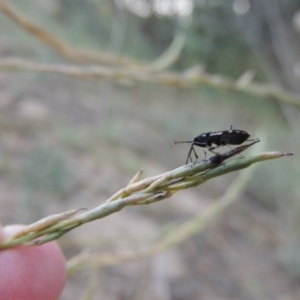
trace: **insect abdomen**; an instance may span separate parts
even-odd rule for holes
[[[244,131],[236,130],[232,131],[224,132],[221,138],[223,143],[224,142],[227,146],[227,144],[234,145],[239,145],[246,141],[249,138],[250,134]]]

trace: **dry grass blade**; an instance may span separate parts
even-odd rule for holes
[[[139,181],[140,181],[143,174],[143,170],[142,169],[138,172],[137,173],[133,178],[132,178],[128,184],[129,185],[130,185]]]
[[[119,83],[124,82],[142,82],[173,86],[178,87],[207,86],[228,91],[236,91],[261,98],[267,101],[271,99],[295,106],[300,107],[300,100],[299,95],[286,92],[282,90],[275,89],[267,85],[261,85],[252,83],[245,86],[237,84],[236,82],[223,77],[206,74],[198,74],[187,77],[184,73],[166,72],[152,72],[137,68],[115,68],[96,65],[87,67],[86,66],[39,63],[17,58],[9,58],[0,60],[0,71],[19,72],[23,71],[60,74],[89,80],[101,79],[114,81]]]
[[[173,228],[171,232],[157,242],[151,247],[147,249],[125,254],[114,254],[110,253],[102,254],[80,254],[72,258],[68,262],[68,273],[71,274],[80,269],[92,267],[94,268],[102,266],[113,265],[124,262],[141,259],[147,257],[151,257],[179,244],[186,240],[195,234],[197,234],[202,230],[219,214],[236,201],[237,201],[241,193],[252,175],[254,168],[251,168],[244,172],[233,181],[227,189],[223,196],[218,199],[215,199],[214,203],[206,212],[200,211],[197,213],[195,217],[188,221]]]
[[[0,10],[8,17],[17,24],[23,29],[32,35],[37,39],[47,45],[51,47],[67,58],[74,61],[79,62],[91,63],[92,62],[115,65],[127,66],[140,65],[136,60],[119,56],[118,55],[101,53],[95,51],[87,50],[79,50],[75,49],[64,42],[46,30],[34,24],[31,20],[27,18],[19,12],[10,4],[3,0],[0,0]]]
[[[32,224],[27,226],[17,233],[11,237],[11,239],[15,239],[20,237],[24,235],[43,230],[56,224],[64,220],[68,219],[79,212],[79,211],[86,210],[86,208],[81,208],[83,209],[78,209],[72,210],[58,214],[52,215],[42,219]]]
[[[182,32],[178,32],[175,36],[173,41],[167,50],[159,57],[151,63],[144,63],[135,59],[110,53],[103,53],[95,51],[75,49],[48,31],[36,25],[28,18],[19,12],[10,4],[3,0],[0,3],[0,10],[8,17],[23,29],[43,43],[54,49],[68,59],[82,63],[97,63],[118,66],[122,66],[138,68],[142,68],[146,70],[161,70],[170,67],[178,58],[185,44],[185,37]]]
[[[257,162],[293,155],[292,153],[275,152],[264,152],[257,155],[235,159],[225,164],[218,159],[210,158],[191,165],[187,165],[154,177],[148,178],[131,184],[114,195],[108,201],[97,207],[88,211],[68,219],[61,220],[52,225],[40,228],[34,232],[24,229],[24,235],[16,237],[4,242],[0,247],[0,250],[21,244],[41,244],[58,238],[67,232],[85,223],[98,219],[103,218],[110,214],[118,212],[127,206],[146,204],[157,202],[172,196],[176,192],[180,190],[199,185],[212,178],[231,172],[246,168]],[[233,150],[221,155],[231,157],[235,153],[231,151],[241,152],[254,143],[238,147],[237,150]],[[42,220],[34,224],[44,224]],[[28,228],[32,228],[31,224]]]

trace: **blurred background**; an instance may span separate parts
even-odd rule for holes
[[[0,3],[0,217],[2,224],[23,223],[28,224],[49,215],[76,208],[98,206],[127,184],[137,171],[144,169],[144,177],[154,176],[184,165],[189,145],[169,146],[173,140],[189,140],[204,132],[226,130],[230,124],[250,132],[253,138],[259,137],[262,141],[248,150],[244,155],[266,151],[299,151],[300,63],[300,1],[220,0],[14,0]],[[82,253],[95,257],[94,263],[80,266],[70,274],[61,299],[172,299],[176,300],[187,299],[300,299],[300,241],[299,160],[297,156],[269,161],[251,167],[253,172],[234,204],[221,212],[200,231],[187,237],[168,249],[141,259],[137,253],[142,249],[147,249],[203,212],[214,206],[245,170],[225,175],[210,181],[199,187],[180,192],[167,200],[146,206],[129,207],[106,218],[88,223],[58,240],[68,260]],[[86,74],[101,67],[101,77]],[[72,77],[65,68],[76,67]],[[123,253],[133,256],[121,263]],[[203,155],[202,149],[198,149],[199,157]]]

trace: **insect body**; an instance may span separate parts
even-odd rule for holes
[[[242,130],[238,130],[233,127],[233,125],[230,125],[229,130],[212,132],[203,133],[196,137],[195,137],[193,141],[187,141],[173,142],[173,146],[180,143],[190,143],[191,147],[188,153],[186,164],[187,164],[189,160],[192,162],[191,153],[193,152],[197,161],[198,156],[193,146],[205,147],[211,152],[218,155],[218,153],[212,151],[220,146],[239,145],[246,141],[251,135],[247,132]],[[206,156],[206,151],[204,155]]]

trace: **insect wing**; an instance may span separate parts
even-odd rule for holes
[[[246,141],[249,138],[250,134],[245,131],[241,130],[234,130],[232,131],[223,131],[221,136],[220,137],[219,145],[239,145]]]
[[[210,132],[208,136],[210,137],[215,136],[219,136],[224,134],[224,131],[220,131],[216,132]]]
[[[224,132],[228,132],[226,131],[217,131],[215,132],[209,132],[207,135],[207,146],[210,147],[212,146],[212,144],[216,145],[218,147],[224,145],[226,145],[225,144],[222,139],[224,134]]]

